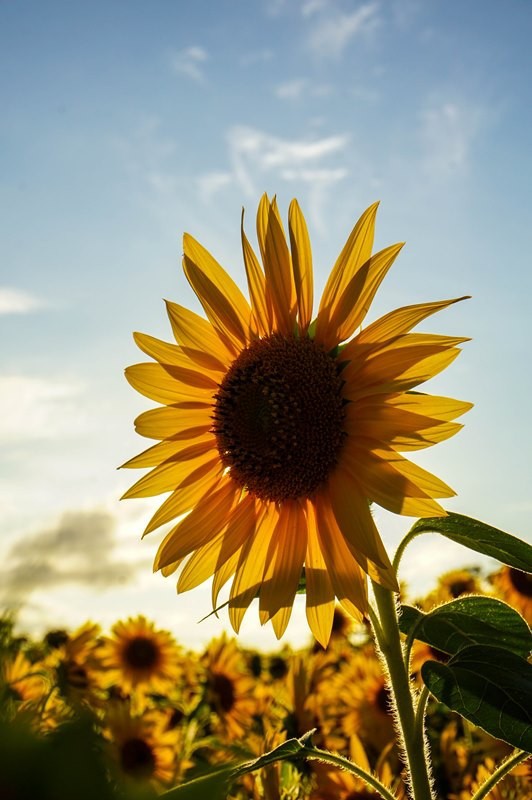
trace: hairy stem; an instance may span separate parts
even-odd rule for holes
[[[429,800],[433,798],[425,749],[423,725],[417,724],[415,707],[408,673],[405,667],[403,650],[401,644],[396,605],[393,593],[372,581],[380,624],[375,630],[377,641],[388,668],[389,678],[397,712],[397,720],[406,756],[413,800]]]
[[[471,800],[483,800],[495,786],[502,779],[516,766],[523,761],[530,757],[530,753],[519,750],[516,751],[500,764],[497,768],[484,782],[472,796]]]

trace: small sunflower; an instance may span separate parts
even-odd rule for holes
[[[169,632],[155,629],[155,625],[140,614],[135,618],[117,622],[111,629],[112,636],[105,638],[98,652],[98,659],[106,673],[107,682],[120,688],[124,693],[129,694],[133,691],[159,693],[163,694],[176,683],[180,675],[180,655],[176,643]]]
[[[228,640],[224,635],[210,643],[201,658],[201,662],[205,670],[205,700],[211,711],[212,728],[228,741],[240,739],[252,726],[253,717],[257,712],[260,698],[255,696],[255,681],[247,671],[242,653],[234,640]]]
[[[71,634],[62,639],[61,643],[51,651],[44,661],[45,665],[54,670],[56,682],[61,697],[68,705],[77,706],[89,706],[96,709],[103,704],[103,693],[102,678],[94,658],[95,651],[98,644],[99,626],[88,621]]]
[[[532,625],[532,574],[508,566],[504,566],[489,578],[499,596],[518,611],[522,615],[529,625]]]
[[[205,311],[206,319],[170,301],[167,308],[177,346],[137,332],[135,342],[154,361],[129,367],[125,375],[133,387],[162,406],[141,414],[135,422],[138,433],[159,442],[123,466],[152,468],[123,497],[145,497],[171,492],[147,525],[145,533],[186,514],[162,540],[153,568],[169,575],[190,555],[178,579],[178,591],[188,590],[213,577],[213,606],[223,585],[230,581],[229,620],[237,633],[247,608],[258,594],[261,623],[271,620],[278,638],[286,631],[303,566],[305,570],[307,619],[316,639],[326,646],[332,628],[336,597],[349,614],[360,620],[367,610],[366,576],[397,592],[397,581],[369,507],[373,501],[396,513],[417,516],[443,516],[447,513],[435,499],[455,495],[451,487],[399,454],[428,447],[454,435],[462,426],[454,422],[472,404],[411,391],[453,362],[464,338],[410,332],[424,318],[458,301],[454,299],[402,307],[361,328],[375,293],[403,245],[395,244],[372,255],[377,203],[367,209],[353,229],[327,281],[316,317],[312,322],[313,276],[311,249],[305,220],[295,199],[289,208],[287,241],[276,202],[263,195],[258,208],[257,227],[262,267],[242,228],[242,245],[250,302],[208,251],[187,233],[184,237],[184,272]]]
[[[5,657],[0,664],[0,696],[4,695],[8,699],[26,707],[34,704],[41,700],[49,689],[49,680],[43,667],[38,664],[32,664],[21,650],[14,655]]]
[[[426,596],[419,604],[422,609],[429,612],[434,607],[470,594],[476,594],[480,593],[482,589],[480,580],[474,569],[456,569],[445,573],[438,578],[437,587]]]
[[[152,710],[139,715],[133,713],[127,702],[110,703],[104,722],[104,736],[109,740],[111,757],[117,772],[126,783],[144,785],[149,784],[156,789],[167,787],[174,779],[176,764],[178,733],[167,728],[167,718],[164,713]]]

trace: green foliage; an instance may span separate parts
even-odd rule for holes
[[[424,613],[418,609],[410,606],[403,606],[400,618],[400,628],[410,639],[414,638],[450,655],[454,655],[467,646],[476,645],[496,645],[525,658],[529,655],[532,645],[532,635],[526,622],[517,612],[505,603],[497,599],[481,596],[472,596],[457,599],[441,606],[428,613]]]
[[[532,752],[532,665],[518,655],[500,647],[480,645],[473,645],[460,650],[446,665],[429,660],[422,667],[421,674],[424,682],[435,697],[451,709],[495,737],[523,750]]]
[[[409,537],[427,532],[436,532],[470,549],[498,560],[504,564],[526,572],[532,572],[532,546],[517,538],[485,523],[460,514],[450,512],[447,516],[443,517],[420,519],[410,528]]]

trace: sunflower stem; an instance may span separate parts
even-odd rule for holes
[[[426,751],[423,725],[416,724],[416,710],[409,677],[405,665],[399,630],[396,602],[393,593],[389,590],[372,581],[380,624],[375,630],[377,641],[388,669],[390,683],[397,714],[397,721],[401,739],[400,743],[404,748],[406,756],[412,796],[414,800],[433,800]]]
[[[517,750],[500,764],[497,768],[484,782],[472,796],[470,800],[483,800],[496,785],[500,781],[515,767],[526,759],[530,757],[530,753],[521,750]]]
[[[318,760],[325,763],[340,767],[344,770],[353,774],[361,779],[378,793],[385,800],[397,800],[396,796],[373,775],[343,756],[311,746],[303,748],[297,755],[302,758]]]

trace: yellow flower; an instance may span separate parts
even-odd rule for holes
[[[232,579],[228,616],[237,633],[246,610],[258,594],[261,623],[271,620],[278,638],[285,632],[304,565],[308,623],[317,640],[326,645],[330,637],[336,596],[346,611],[359,620],[367,609],[366,575],[396,592],[398,583],[369,508],[372,501],[396,513],[417,516],[446,515],[436,498],[453,496],[453,490],[439,479],[400,455],[401,451],[419,450],[449,438],[462,427],[453,420],[470,408],[472,404],[410,391],[441,371],[457,357],[463,338],[409,332],[427,316],[457,301],[447,300],[400,308],[360,329],[375,293],[403,245],[396,244],[371,256],[377,203],[368,208],[353,229],[326,283],[316,319],[312,322],[313,278],[311,250],[305,220],[295,199],[289,207],[289,244],[275,202],[263,196],[258,207],[257,228],[262,267],[242,229],[242,242],[250,302],[208,251],[187,233],[184,237],[184,271],[206,314],[207,320],[180,305],[166,303],[177,346],[137,332],[136,344],[156,362],[139,364],[125,370],[132,387],[163,406],[140,414],[135,423],[139,434],[160,441],[123,466],[152,468],[123,496],[142,497],[172,492],[148,523],[146,533],[185,514],[162,540],[153,567],[169,575],[190,555],[178,580],[178,591],[187,591],[213,576],[213,605],[223,585]]]
[[[224,636],[211,641],[201,658],[201,662],[205,669],[206,691],[205,699],[210,709],[213,729],[229,741],[242,738],[252,727],[253,716],[257,713],[259,700],[255,695],[255,682],[245,668],[243,656],[233,639],[229,640]]]
[[[444,574],[439,577],[437,587],[418,603],[419,607],[428,612],[435,607],[443,603],[454,600],[467,595],[480,593],[482,589],[481,582],[474,570],[464,569],[455,569]]]
[[[499,571],[490,576],[490,580],[499,596],[518,611],[531,626],[532,622],[532,574],[507,566],[503,566]]]
[[[180,657],[178,649],[170,633],[163,630],[156,630],[155,625],[140,614],[138,617],[116,622],[112,629],[112,636],[105,638],[98,652],[98,659],[102,667],[106,672],[106,682],[113,683],[128,694],[135,690],[142,692],[150,691],[163,694],[175,684],[180,674]]]
[[[118,772],[127,783],[144,785],[149,784],[158,790],[166,787],[173,781],[176,769],[177,746],[179,738],[177,731],[167,729],[167,718],[164,713],[152,710],[141,715],[132,713],[131,709],[127,702],[113,702],[108,708],[104,724],[104,735],[110,742],[110,753]]]

